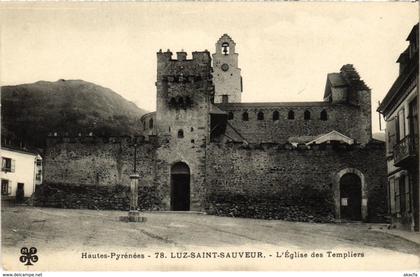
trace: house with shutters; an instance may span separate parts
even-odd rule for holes
[[[26,198],[31,197],[34,191],[36,186],[42,183],[42,158],[38,153],[27,150],[8,147],[2,147],[1,152],[1,194],[2,200],[21,202]]]
[[[399,64],[399,75],[378,108],[378,111],[384,116],[386,123],[386,151],[388,186],[388,209],[391,216],[392,226],[396,228],[419,231],[419,223],[420,219],[419,206],[420,193],[419,186],[419,171],[418,154],[419,132],[418,112],[419,100],[418,93],[419,31],[419,26],[417,23],[412,29],[407,39],[409,44],[405,51],[401,53],[397,61]]]

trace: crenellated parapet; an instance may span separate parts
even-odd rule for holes
[[[53,133],[48,136],[46,140],[47,148],[51,146],[56,146],[60,144],[68,144],[66,143],[75,144],[93,144],[97,145],[102,144],[121,144],[130,145],[134,146],[135,145],[139,146],[143,144],[156,144],[156,135],[142,136],[103,136],[85,135],[73,136],[61,135],[57,133]]]
[[[200,76],[204,79],[211,79],[211,57],[209,51],[196,51],[192,52],[192,59],[187,59],[187,53],[183,51],[177,52],[176,60],[172,58],[172,53],[169,49],[165,52],[161,51],[157,52],[157,64],[158,62],[157,81],[161,80],[165,76],[183,76],[187,78],[190,76]]]
[[[305,151],[309,152],[322,151],[332,151],[336,152],[349,151],[357,151],[364,150],[368,151],[373,150],[381,150],[381,151],[385,149],[385,143],[380,141],[372,141],[366,144],[356,144],[332,143],[313,144],[297,143],[274,143],[270,142],[264,143],[248,143],[238,142],[230,141],[232,142],[220,143],[212,143],[210,147],[215,147],[223,149],[241,150],[258,151]]]
[[[205,95],[212,95],[214,90],[212,79],[211,57],[209,51],[195,52],[192,53],[192,59],[187,59],[187,53],[183,51],[177,52],[176,59],[172,59],[172,52],[168,51],[164,52],[160,51],[157,53],[158,61],[157,80],[156,84],[158,89],[161,93],[161,96],[164,100],[169,108],[184,109],[192,107],[198,101],[193,101],[197,93],[201,93]]]

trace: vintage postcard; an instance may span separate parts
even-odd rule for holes
[[[163,2],[1,2],[0,9],[1,152],[1,255],[3,272],[99,271],[396,271],[414,277],[420,269],[418,123],[418,66],[419,54],[418,2]]]

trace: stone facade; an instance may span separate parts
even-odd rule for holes
[[[213,59],[213,80],[215,87],[214,103],[240,103],[242,91],[243,90],[242,83],[241,70],[238,64],[238,54],[235,50],[236,44],[226,33],[217,42],[215,48],[217,52],[212,55]]]
[[[383,221],[386,210],[384,189],[386,169],[384,144],[371,139],[370,91],[350,64],[343,66],[339,73],[329,74],[324,95],[324,101],[295,103],[240,103],[240,96],[227,103],[216,99],[223,89],[232,91],[233,95],[240,95],[238,81],[239,69],[228,83],[216,78],[221,59],[232,59],[229,68],[238,69],[234,41],[223,35],[216,45],[213,64],[208,51],[192,52],[192,58],[188,60],[186,52],[177,52],[175,60],[170,51],[157,53],[157,110],[142,117],[144,137],[135,138],[67,138],[51,137],[44,156],[45,164],[45,183],[39,189],[35,202],[40,205],[70,207],[105,208],[125,209],[129,201],[121,187],[129,187],[129,175],[133,173],[134,151],[136,146],[136,166],[140,179],[139,202],[144,209],[180,210],[193,210],[222,215],[323,222],[343,219],[371,221]],[[316,138],[331,132],[335,131],[334,138],[318,144]],[[356,183],[353,190],[343,190],[346,178]],[[229,39],[229,50],[221,55],[223,41]],[[89,199],[95,199],[96,206],[89,204]],[[120,197],[112,198],[115,190]],[[148,204],[142,205],[140,198]]]

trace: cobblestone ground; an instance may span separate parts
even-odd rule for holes
[[[322,253],[326,256],[328,251],[336,251],[350,255],[363,252],[365,257],[361,260],[353,259],[338,263],[334,260],[331,266],[324,258],[327,264],[315,263],[314,268],[323,269],[348,269],[358,265],[357,269],[400,269],[407,265],[409,269],[419,269],[420,245],[416,243],[387,233],[375,231],[382,226],[357,223],[339,224],[323,224],[260,220],[239,218],[219,217],[193,213],[142,213],[148,220],[143,223],[128,223],[119,221],[119,216],[126,215],[126,212],[42,208],[22,207],[2,207],[2,238],[3,264],[5,268],[14,268],[19,266],[19,262],[14,263],[14,259],[18,259],[20,247],[37,247],[40,259],[46,255],[50,258],[55,256],[65,257],[70,260],[62,266],[60,261],[47,263],[42,259],[44,267],[51,270],[58,268],[69,269],[80,266],[73,259],[80,259],[82,253],[125,252],[140,251],[150,257],[150,267],[156,262],[155,253],[164,252],[163,257],[170,259],[171,254],[181,251],[230,251],[234,249],[261,251],[268,257],[258,264],[278,265],[280,269],[297,269],[301,264],[297,263],[299,256],[305,253],[309,255],[314,252]],[[83,268],[95,269],[101,262],[96,260],[92,263],[84,263]],[[294,254],[294,259],[289,258],[284,262],[284,256],[277,257],[287,251]],[[125,269],[137,269],[138,264],[125,264]],[[104,267],[114,264],[108,261]],[[253,260],[249,265],[251,269],[253,265]]]

